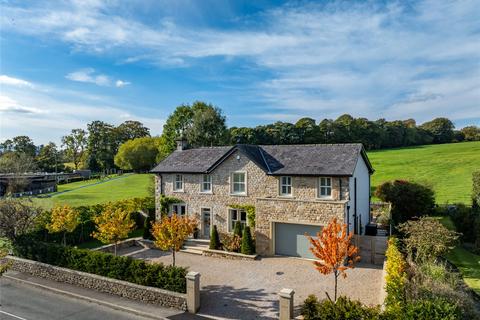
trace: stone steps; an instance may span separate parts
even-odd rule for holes
[[[188,239],[184,244],[182,249],[180,251],[182,252],[200,255],[202,255],[204,250],[209,248],[209,240],[201,239]]]

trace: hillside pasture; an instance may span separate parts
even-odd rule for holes
[[[369,158],[376,172],[372,175],[372,191],[379,185],[385,181],[397,179],[403,179],[427,184],[431,186],[435,192],[436,202],[440,204],[451,203],[461,203],[470,204],[472,191],[472,172],[476,170],[480,170],[480,142],[469,142],[434,145],[429,145],[404,148],[373,151],[368,152]]]

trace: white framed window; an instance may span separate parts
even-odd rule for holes
[[[183,175],[179,174],[177,174],[175,175],[174,186],[174,191],[183,191]]]
[[[185,216],[186,214],[186,204],[182,203],[176,203],[178,204],[173,204],[171,205],[170,216],[174,214],[176,214],[179,216]]]
[[[202,175],[201,185],[200,188],[201,192],[206,193],[211,193],[212,191],[212,179],[211,175]]]
[[[244,172],[234,172],[231,177],[232,183],[231,187],[232,193],[233,194],[246,194],[246,173]]]
[[[290,176],[283,176],[281,177],[280,178],[280,192],[279,192],[281,196],[291,196],[292,194],[292,177]]]
[[[330,177],[320,177],[319,180],[318,197],[321,198],[331,198],[332,194],[332,181]]]
[[[230,231],[233,232],[235,225],[237,221],[240,221],[242,228],[246,226],[247,222],[247,214],[245,210],[239,209],[230,209],[229,212],[230,222],[229,227],[230,225]]]

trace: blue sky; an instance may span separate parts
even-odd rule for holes
[[[469,124],[480,125],[480,14],[477,1],[360,1],[212,1],[208,0],[188,1],[16,1],[0,0],[0,141],[22,133],[31,136],[36,143],[57,142],[73,128],[85,127],[88,122],[98,119],[117,124],[130,119],[143,121],[155,135],[160,133],[165,120],[178,104],[202,100],[223,108],[230,126],[251,126],[277,121],[295,121],[307,115],[316,119],[335,118],[344,113],[375,119],[400,119],[415,118],[419,123],[440,116],[450,117],[459,128]]]

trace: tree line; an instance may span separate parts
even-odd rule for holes
[[[347,114],[342,115],[335,119],[325,119],[318,121],[312,118],[304,117],[293,123],[279,122],[253,127],[227,127],[226,118],[221,109],[210,104],[197,101],[190,105],[186,104],[178,106],[166,121],[161,136],[152,137],[148,128],[138,121],[127,121],[117,126],[101,121],[93,121],[87,125],[87,130],[76,128],[61,139],[62,143],[59,148],[53,141],[45,145],[36,146],[30,137],[20,136],[0,142],[0,172],[65,171],[72,169],[89,169],[95,172],[107,171],[115,169],[146,171],[176,149],[176,139],[184,139],[192,147],[231,145],[238,143],[253,144],[312,144],[335,143],[362,143],[367,150],[464,141],[480,141],[480,126],[468,126],[456,131],[452,121],[446,118],[437,118],[419,125],[413,119],[389,121],[384,119],[372,120],[364,118],[355,118]],[[71,163],[66,168],[64,163]]]

